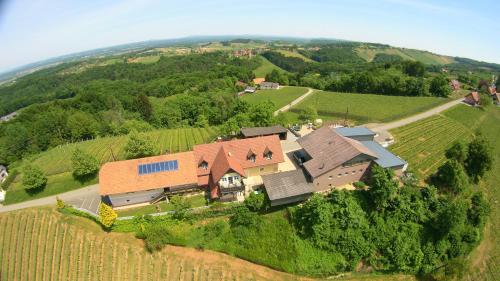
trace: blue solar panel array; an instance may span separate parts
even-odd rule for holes
[[[155,162],[157,163],[139,164],[138,169],[139,175],[142,175],[155,173],[169,171],[174,171],[178,170],[178,161],[176,160],[171,160],[173,161]]]

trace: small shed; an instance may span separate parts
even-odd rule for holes
[[[262,90],[279,89],[279,85],[278,83],[270,82],[263,82],[259,84],[261,90]]]
[[[471,92],[464,98],[464,102],[469,104],[473,106],[475,106],[479,104],[480,100],[480,96],[478,92]]]
[[[271,204],[271,206],[275,206],[293,203],[307,200],[314,192],[312,183],[308,182],[303,170],[295,170],[266,175],[262,176],[264,187]]]
[[[244,138],[250,138],[264,136],[274,135],[278,135],[281,141],[282,140],[286,140],[287,138],[287,129],[280,125],[274,125],[276,126],[264,127],[253,127],[243,128],[241,129],[241,133]]]

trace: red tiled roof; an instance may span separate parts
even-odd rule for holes
[[[212,182],[216,183],[228,172],[232,170],[242,176],[246,176],[245,175],[244,171],[237,159],[234,158],[231,152],[227,151],[224,146],[222,146],[216,156],[212,164],[211,170]]]
[[[109,162],[102,166],[99,173],[99,191],[101,195],[109,195],[123,193],[178,186],[198,183],[194,153],[192,152],[186,152],[135,159],[123,161]],[[142,164],[167,161],[178,160],[178,169],[173,171],[168,171],[139,175],[138,166]]]
[[[224,148],[225,154],[231,154],[231,156],[225,159],[229,159],[231,166],[235,172],[241,173],[238,170],[238,164],[243,169],[284,162],[284,156],[282,150],[280,141],[278,135],[273,135],[269,136],[259,137],[254,138],[242,139],[207,144],[203,144],[194,146],[194,154],[197,163],[202,157],[208,164],[208,168],[205,169],[198,167],[198,175],[201,176],[210,174],[215,160],[222,148]],[[272,159],[266,159],[264,156],[264,152],[267,147],[273,154]],[[255,162],[246,159],[250,150],[255,154]],[[216,171],[221,168],[216,167]],[[227,160],[221,159],[223,162]]]
[[[477,92],[473,92],[469,93],[466,97],[468,99],[477,103],[479,102],[480,98],[479,93]]]

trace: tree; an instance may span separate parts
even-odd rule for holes
[[[73,175],[77,178],[82,178],[95,175],[99,170],[100,165],[98,160],[93,156],[89,154],[78,148],[73,152],[71,159],[72,161],[73,171]]]
[[[264,193],[255,194],[253,191],[245,200],[244,203],[247,208],[252,211],[258,211],[262,210],[265,205],[265,197]]]
[[[434,180],[436,184],[440,187],[450,190],[455,194],[458,194],[462,192],[469,186],[467,174],[466,174],[462,165],[457,160],[451,159],[446,162],[441,166],[439,167]]]
[[[99,222],[107,229],[111,228],[115,221],[118,216],[116,212],[113,209],[113,208],[106,204],[101,202],[99,208]]]
[[[450,85],[449,87],[449,82],[445,75],[438,75],[431,80],[429,91],[432,95],[439,97],[448,97],[451,92],[452,91]]]
[[[403,64],[403,70],[407,75],[417,77],[423,77],[425,73],[425,66],[422,62],[418,61],[405,61]]]
[[[479,103],[482,107],[486,108],[492,105],[493,101],[489,93],[481,91],[479,94],[480,98]]]
[[[468,153],[467,158],[465,161],[465,168],[467,173],[476,184],[484,175],[487,171],[491,170],[493,161],[492,152],[491,148],[488,142],[485,138],[481,136],[477,136],[469,143],[468,148]]]
[[[143,119],[149,122],[151,119],[153,115],[153,109],[148,97],[144,94],[142,93],[137,96],[136,102],[137,110],[141,115]]]
[[[197,119],[194,125],[196,127],[201,128],[205,128],[209,126],[209,124],[208,120],[205,115],[201,114],[200,114]]]
[[[150,156],[154,154],[154,147],[152,142],[149,138],[144,135],[141,135],[134,130],[130,135],[127,143],[125,147],[125,151],[127,159],[131,159],[145,157]]]
[[[313,122],[318,118],[318,114],[316,108],[312,106],[308,106],[308,107],[302,110],[299,116],[299,119],[303,121],[308,121]]]
[[[373,204],[377,210],[383,210],[388,207],[391,201],[393,200],[397,193],[398,187],[398,183],[394,179],[394,172],[390,169],[385,169],[377,165],[374,165],[371,170],[370,187],[368,191],[371,196]]]
[[[453,159],[457,161],[462,164],[464,163],[467,157],[467,146],[464,142],[460,141],[456,141],[450,148],[446,150],[445,154],[447,159]]]
[[[98,126],[96,121],[91,114],[83,112],[77,112],[71,115],[70,115],[67,121],[67,125],[69,129],[71,134],[72,140],[77,141],[82,140],[86,140],[94,138],[97,134],[97,128]]]
[[[24,170],[22,181],[24,187],[29,190],[37,190],[41,189],[45,186],[47,182],[47,178],[41,169],[36,166],[32,165],[28,165]]]
[[[274,105],[270,100],[253,105],[249,110],[249,115],[250,119],[254,125],[255,126],[259,126],[263,127],[272,125],[274,122],[274,115],[273,117],[274,109]]]
[[[191,206],[184,196],[176,195],[170,199],[170,203],[172,204],[173,208],[173,218],[177,219],[178,220],[184,220],[188,218],[188,213]]]
[[[476,227],[482,228],[484,225],[487,217],[491,211],[490,206],[488,202],[484,196],[482,192],[475,192],[471,198],[471,206],[468,212],[468,217],[472,224]]]
[[[233,214],[230,218],[229,222],[230,222],[231,227],[236,227],[240,226],[247,227],[257,227],[259,222],[259,218],[258,215],[250,211],[247,207],[243,206],[236,208],[236,209]]]

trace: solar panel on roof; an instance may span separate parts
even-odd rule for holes
[[[173,171],[178,170],[178,161],[176,160],[172,160],[170,161],[166,161],[151,163],[144,164],[140,164],[138,167],[138,171],[139,175],[143,175],[148,174],[161,172],[168,171]]]

